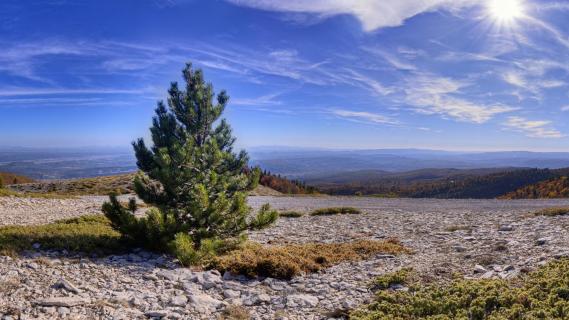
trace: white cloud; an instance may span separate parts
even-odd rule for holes
[[[542,76],[532,76],[531,73],[526,70],[521,71],[517,70],[515,71],[508,71],[504,73],[502,77],[504,81],[513,86],[521,88],[525,90],[534,94],[533,98],[541,99],[542,89],[550,89],[562,87],[568,85],[565,81],[554,79],[543,79],[543,74],[545,71],[541,72],[537,72]],[[523,98],[523,94],[519,96]]]
[[[510,116],[504,124],[505,127],[512,130],[525,133],[525,135],[529,137],[540,138],[561,138],[565,136],[559,131],[555,129],[549,127],[552,121],[532,120],[528,120],[524,118],[516,116]]]
[[[320,18],[346,14],[354,16],[361,22],[363,29],[367,32],[386,27],[393,27],[402,25],[408,19],[422,13],[434,11],[442,9],[452,10],[456,10],[482,2],[479,0],[398,0],[394,1],[380,0],[226,0],[237,5],[255,8],[262,10],[295,13],[308,13],[317,15]]]
[[[396,125],[400,123],[396,120],[386,116],[374,113],[366,112],[355,111],[343,110],[333,110],[332,114],[345,119],[358,122],[362,122],[376,124],[383,124]]]
[[[459,97],[462,89],[472,85],[469,82],[456,80],[449,78],[440,77],[429,75],[417,75],[407,81],[404,91],[405,93],[405,102],[411,106],[417,112],[425,114],[437,114],[441,115],[445,118],[451,118],[460,121],[476,123],[484,123],[490,120],[496,115],[516,110],[516,108],[499,104],[488,105],[480,103],[473,102],[464,98]]]
[[[409,71],[413,71],[417,69],[415,66],[408,62],[402,60],[378,48],[368,47],[362,47],[363,50],[378,56],[382,58],[393,67],[398,70]]]
[[[566,106],[562,106],[560,109],[560,110],[565,112],[569,111],[569,105],[564,105]]]
[[[284,102],[274,99],[282,93],[272,93],[274,94],[269,94],[253,98],[240,98],[230,99],[230,104],[234,105],[253,106],[265,106],[276,105],[280,105]]]
[[[360,87],[366,89],[370,91],[376,95],[380,95],[383,96],[388,95],[394,92],[394,89],[385,86],[378,81],[370,77],[364,75],[354,70],[346,68],[345,73],[342,77],[346,79],[348,83],[355,84]]]

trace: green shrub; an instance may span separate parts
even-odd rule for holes
[[[333,207],[329,208],[324,208],[315,210],[310,214],[313,216],[327,215],[346,214],[360,214],[361,212],[360,210],[355,208],[349,207]]]
[[[298,218],[303,216],[303,213],[302,213],[295,211],[287,211],[285,212],[279,212],[279,217],[292,218]]]
[[[112,221],[112,226],[124,236],[141,246],[156,250],[181,247],[173,250],[189,254],[187,262],[192,260],[192,253],[185,248],[192,242],[196,251],[202,251],[202,243],[210,246],[211,241],[238,238],[248,229],[257,229],[270,225],[278,218],[278,214],[265,205],[256,217],[250,217],[251,210],[246,201],[247,192],[258,184],[260,169],[249,170],[247,153],[243,151],[237,154],[233,152],[234,138],[230,127],[224,119],[220,119],[229,99],[225,91],[215,95],[211,84],[206,83],[201,70],[194,71],[190,63],[183,71],[185,90],[180,90],[177,83],[171,83],[167,105],[159,101],[151,129],[152,147],[148,148],[142,138],[133,143],[139,173],[134,177],[134,188],[139,198],[156,209],[149,210],[145,218],[135,218],[136,202],[126,207],[120,204],[114,195],[103,206],[104,214]],[[190,239],[175,237],[181,233],[187,234]]]
[[[553,208],[547,208],[537,211],[533,213],[535,216],[563,216],[569,214],[569,207],[557,207]]]
[[[191,238],[188,234],[184,233],[178,233],[175,237],[171,244],[172,245],[171,252],[175,255],[182,265],[186,266],[193,265],[197,264],[200,260],[201,256],[199,252],[195,247],[193,242]]]
[[[399,284],[402,285],[406,284],[412,270],[412,269],[408,268],[404,268],[395,272],[382,275],[378,277],[374,280],[374,286],[376,289],[383,290],[390,288],[391,286]]]
[[[269,204],[264,204],[261,208],[258,213],[249,223],[250,228],[254,230],[258,230],[270,225],[274,223],[278,218],[279,214],[276,210],[272,210]]]
[[[569,319],[569,260],[565,259],[559,261],[555,261],[516,281],[496,280],[455,280],[447,285],[412,286],[409,291],[379,291],[373,303],[351,313],[350,319],[364,320],[389,319],[470,319],[474,320],[491,319]]]

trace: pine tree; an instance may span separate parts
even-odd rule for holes
[[[113,195],[110,202],[104,205],[103,210],[115,228],[128,238],[152,246],[162,246],[166,243],[172,243],[187,247],[190,241],[197,250],[207,240],[239,237],[247,228],[261,228],[275,221],[278,214],[267,206],[263,207],[256,217],[250,218],[250,208],[246,202],[247,191],[255,187],[260,175],[259,168],[248,172],[248,155],[243,151],[237,154],[233,152],[234,138],[230,127],[225,119],[220,119],[229,99],[225,91],[215,95],[212,85],[205,82],[202,71],[193,69],[189,62],[183,71],[185,87],[182,91],[176,82],[172,83],[168,93],[167,106],[162,102],[158,103],[150,130],[153,145],[149,148],[142,138],[133,143],[139,171],[134,180],[136,195],[146,203],[156,208],[149,210],[146,218],[135,219],[136,203],[132,202],[125,209]]]
[[[0,188],[1,190],[4,186],[4,182],[2,176],[0,176]]]

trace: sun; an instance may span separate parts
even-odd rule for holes
[[[512,22],[515,20],[524,16],[524,6],[522,0],[489,0],[488,4],[488,8],[490,13],[492,17],[500,22]]]

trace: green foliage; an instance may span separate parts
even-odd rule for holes
[[[195,246],[191,238],[188,234],[184,233],[177,233],[175,237],[171,244],[172,248],[171,249],[172,252],[180,262],[183,266],[196,265],[200,260],[200,254],[198,250],[196,250]]]
[[[455,280],[448,285],[432,285],[411,287],[409,291],[379,291],[373,303],[362,309],[353,312],[349,318],[358,320],[393,319],[466,319],[471,320],[493,319],[569,319],[569,260],[565,259],[548,264],[537,271],[515,282],[510,282],[503,280]]]
[[[139,172],[134,179],[134,188],[138,196],[146,203],[156,208],[149,211],[145,219],[135,218],[135,204],[126,208],[119,203],[113,195],[103,207],[106,216],[112,221],[112,225],[126,237],[134,240],[141,245],[155,249],[171,248],[180,255],[187,254],[190,262],[193,254],[186,248],[191,242],[197,252],[212,244],[213,239],[225,239],[238,238],[246,229],[263,227],[275,221],[278,215],[266,206],[253,218],[248,217],[251,210],[246,201],[247,191],[256,186],[260,173],[258,169],[250,171],[247,166],[248,156],[243,150],[238,154],[233,152],[234,138],[227,122],[221,117],[229,98],[224,90],[215,96],[212,84],[206,84],[201,70],[193,70],[190,63],[183,71],[185,90],[180,90],[177,83],[172,83],[169,90],[168,107],[162,102],[158,103],[150,130],[153,144],[149,149],[142,138],[133,143]],[[188,237],[175,236],[182,233]]]
[[[3,189],[4,187],[4,181],[1,175],[0,178],[0,189]]]
[[[110,221],[101,215],[94,215],[64,220],[44,225],[24,226],[10,226],[0,227],[0,252],[8,253],[31,249],[34,243],[39,243],[43,249],[65,250],[78,252],[101,253],[109,253],[119,251],[125,248],[125,243],[121,241],[120,234],[112,228]]]
[[[412,270],[408,268],[404,268],[395,272],[382,275],[378,277],[374,280],[374,284],[376,289],[383,290],[390,288],[394,285],[401,284],[401,285],[406,284]]]
[[[569,207],[556,207],[552,208],[547,208],[537,211],[533,213],[535,216],[563,216],[569,214]]]
[[[355,208],[349,207],[333,207],[329,208],[324,208],[315,210],[310,214],[313,216],[327,215],[346,214],[360,214],[361,212],[360,210]]]
[[[255,230],[259,230],[267,227],[274,223],[278,219],[279,215],[278,211],[271,209],[270,205],[264,204],[261,208],[258,213],[249,223],[251,229]]]

